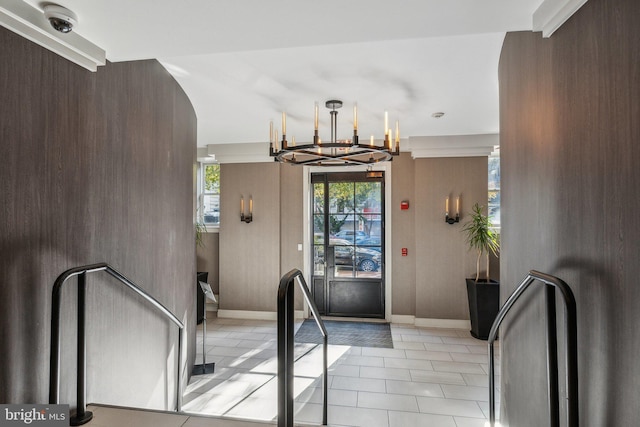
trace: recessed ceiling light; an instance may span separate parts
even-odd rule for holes
[[[436,112],[431,115],[434,118],[441,118],[446,113],[442,112]]]

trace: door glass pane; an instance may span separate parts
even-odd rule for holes
[[[314,275],[319,276],[324,276],[325,262],[324,245],[314,245]]]
[[[313,187],[314,194],[313,207],[313,214],[319,214],[324,213],[324,183],[315,183]]]
[[[363,286],[359,279],[370,279],[373,286],[379,286],[382,279],[383,239],[383,193],[384,183],[380,181],[365,180],[363,175],[353,174],[353,181],[350,175],[346,173],[341,176],[329,174],[312,182],[313,193],[312,212],[313,227],[314,275],[325,276],[325,280],[336,280],[344,286],[354,286],[355,298],[357,286]]]
[[[381,234],[381,210],[382,206],[381,195],[381,182],[357,182],[355,195],[356,203],[357,229],[363,232],[357,237],[356,242],[359,243],[366,239],[375,237],[380,238]],[[376,243],[379,245],[382,243]]]
[[[324,244],[325,240],[324,239],[324,214],[313,214],[313,236],[314,244]]]
[[[324,226],[325,200],[324,183],[315,183],[313,186],[314,197],[313,198],[313,236],[314,244],[324,244],[324,233],[325,231]]]
[[[334,256],[335,266],[334,277],[338,277],[342,278],[349,277],[354,277],[354,247],[347,241],[340,239],[330,239],[330,243],[334,249]]]
[[[352,182],[335,182],[329,184],[329,231],[331,237],[350,241],[352,245],[354,242],[355,224],[354,217],[354,192],[355,184]]]

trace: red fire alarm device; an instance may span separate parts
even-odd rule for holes
[[[401,249],[402,253],[402,256],[407,256],[408,254],[408,250],[407,248],[403,248]]]
[[[409,208],[409,201],[401,201],[401,210],[408,210]]]

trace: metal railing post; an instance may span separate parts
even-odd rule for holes
[[[577,350],[577,314],[575,298],[569,286],[563,281],[553,276],[531,270],[522,282],[509,297],[500,309],[492,326],[488,339],[489,361],[489,400],[490,426],[495,426],[495,386],[494,345],[500,325],[514,304],[530,285],[537,280],[545,285],[547,340],[546,348],[547,356],[549,418],[551,427],[560,426],[559,403],[558,359],[555,289],[559,290],[564,303],[567,398],[567,427],[579,427],[578,394]]]
[[[281,284],[278,295],[278,393],[278,427],[293,427],[293,330],[293,287],[290,286],[293,278],[287,278],[286,282]]]
[[[90,421],[93,417],[93,413],[86,410],[86,333],[85,329],[86,307],[86,271],[78,274],[77,305],[77,385],[76,389],[77,395],[77,407],[75,416],[71,417],[70,422],[71,426],[77,426],[82,425]]]
[[[178,345],[178,364],[176,384],[176,409],[179,413],[182,409],[183,355],[182,347],[185,341],[184,336],[184,325],[180,320],[157,300],[126,277],[105,263],[100,263],[72,268],[62,273],[55,281],[52,292],[50,362],[49,403],[54,404],[59,404],[60,372],[60,334],[61,290],[65,282],[73,276],[78,276],[77,321],[77,412],[70,420],[71,425],[80,425],[84,424],[92,419],[92,413],[86,410],[86,283],[87,273],[104,271],[132,290],[162,313],[179,328]]]
[[[323,425],[327,425],[328,363],[328,336],[326,329],[300,270],[294,269],[281,278],[278,290],[277,316],[278,322],[278,427],[294,427],[293,408],[293,393],[294,365],[295,361],[293,356],[294,338],[294,291],[291,285],[296,278],[323,337],[323,378],[322,382],[323,404]]]
[[[547,337],[547,383],[548,395],[549,417],[549,427],[560,427],[559,391],[558,374],[558,358],[557,335],[556,307],[555,294],[555,289],[553,285],[547,284],[545,286],[546,311]]]

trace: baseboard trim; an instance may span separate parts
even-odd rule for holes
[[[391,323],[399,324],[412,325],[420,327],[455,329],[464,329],[469,330],[471,327],[469,320],[447,319],[417,318],[412,315],[392,315]]]
[[[415,326],[422,327],[438,328],[453,329],[461,329],[470,330],[471,325],[469,320],[447,319],[438,319],[420,318],[416,318]]]
[[[414,325],[416,320],[415,316],[411,315],[392,315],[391,319],[391,323],[400,324],[405,324]]]
[[[251,320],[264,320],[277,321],[277,312],[265,311],[230,310],[222,309],[218,309],[218,318],[238,319]],[[305,313],[301,310],[295,310],[295,318],[303,318]]]
[[[469,330],[471,327],[470,320],[446,319],[417,318],[412,315],[392,315],[391,322],[395,324],[413,325],[420,327],[455,329],[464,329]],[[262,320],[277,321],[277,312],[265,311],[232,310],[218,309],[217,316],[219,318],[254,320]],[[298,319],[304,318],[304,312],[301,310],[295,310],[295,318]],[[347,320],[354,320],[352,319],[344,319]]]

